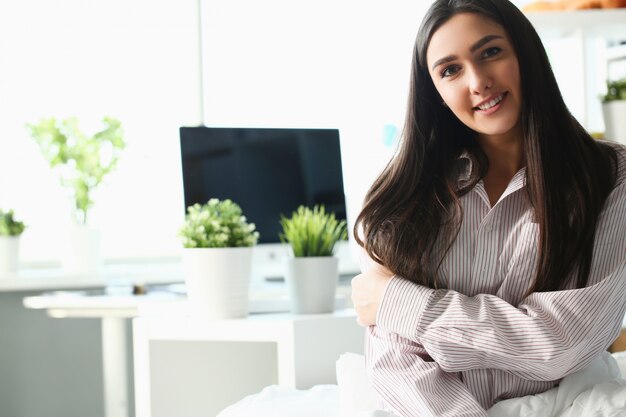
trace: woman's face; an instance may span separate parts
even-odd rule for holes
[[[462,13],[454,16],[436,30],[432,37],[427,50],[427,65],[434,85],[445,103],[460,121],[483,137],[500,136],[514,137],[519,130],[518,124],[521,108],[521,93],[519,69],[516,53],[504,29],[499,25],[477,14],[471,13]]]

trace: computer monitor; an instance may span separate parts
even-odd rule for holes
[[[282,265],[276,265],[289,252],[279,244],[280,222],[281,215],[288,217],[301,205],[309,206],[324,205],[327,211],[334,212],[338,219],[346,219],[346,205],[343,185],[342,162],[338,129],[207,127],[180,127],[180,138],[185,208],[196,203],[204,204],[211,198],[230,199],[240,205],[246,218],[255,224],[260,235],[259,244],[256,249],[256,268],[269,267],[267,275],[282,275]]]

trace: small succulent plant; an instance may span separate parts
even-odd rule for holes
[[[25,228],[25,224],[22,222],[15,219],[13,210],[4,211],[0,208],[0,236],[18,236],[22,234]]]
[[[259,236],[254,223],[248,223],[239,205],[228,199],[222,201],[214,198],[202,205],[198,204],[188,207],[185,222],[179,233],[185,248],[212,248],[235,247],[246,247],[253,246],[257,243]]]
[[[603,96],[602,100],[604,103],[617,100],[626,100],[626,77],[618,80],[612,81],[607,81],[607,93]]]

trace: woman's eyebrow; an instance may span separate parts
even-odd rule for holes
[[[476,42],[469,48],[470,52],[474,52],[479,49],[486,44],[493,40],[498,39],[502,39],[503,37],[499,35],[487,35]],[[448,62],[453,61],[458,58],[456,55],[449,55],[438,60],[434,63],[431,69],[434,70],[438,66]]]
[[[495,39],[502,39],[503,37],[499,35],[487,35],[475,43],[470,47],[470,52],[474,52],[489,42]]]

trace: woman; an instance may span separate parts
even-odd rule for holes
[[[606,349],[618,335],[626,307],[626,149],[622,146],[594,141],[569,113],[562,99],[541,40],[523,14],[507,0],[437,0],[422,22],[415,45],[408,111],[400,150],[369,190],[353,233],[376,266],[353,279],[353,299],[360,324],[368,326],[365,361],[373,383],[388,409],[402,416],[486,416],[485,410],[499,400],[543,392],[555,386],[566,375],[583,368]]]

